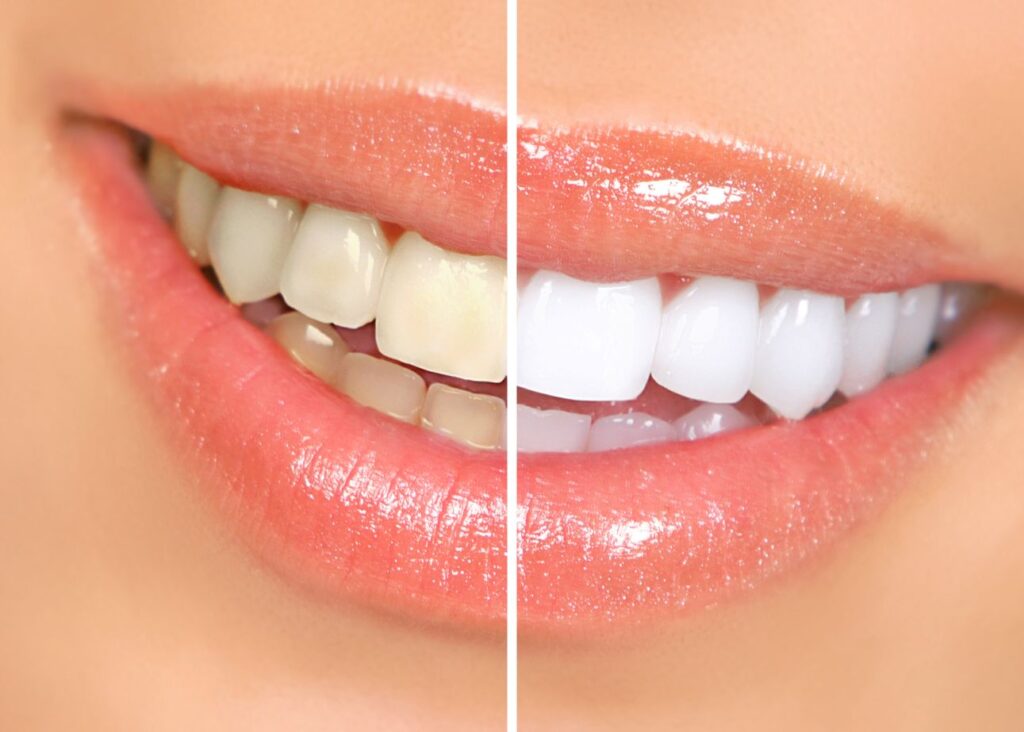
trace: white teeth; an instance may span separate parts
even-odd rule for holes
[[[159,209],[164,216],[170,216],[173,212],[178,183],[178,179],[182,164],[176,153],[167,146],[154,140],[150,148],[146,170],[146,181],[151,194]]]
[[[392,358],[439,373],[477,381],[499,382],[505,378],[505,261],[493,256],[472,256],[444,250],[428,242],[415,232],[406,232],[396,243],[385,271],[377,312],[376,339],[380,352]]]
[[[283,268],[280,287],[283,298],[290,306],[316,320],[351,328],[359,327],[375,319],[381,283],[390,248],[378,222],[371,217],[311,204],[304,213]]]
[[[984,289],[978,285],[966,283],[948,283],[943,285],[935,337],[940,344],[947,342],[958,330],[968,315],[976,309],[984,297]]]
[[[179,178],[174,209],[174,224],[179,239],[195,262],[201,266],[207,266],[210,262],[207,238],[221,188],[217,181],[190,165],[184,164]]]
[[[690,398],[709,402],[730,403],[739,401],[749,389],[753,374],[756,339],[759,319],[757,287],[754,283],[719,277],[704,277],[696,280],[672,299],[663,312],[659,338],[651,373],[654,380],[671,391]]]
[[[582,452],[586,449],[592,418],[588,415],[579,414],[558,410],[542,410],[519,404],[518,411],[518,451],[527,453],[542,452]]]
[[[758,424],[757,420],[727,404],[702,404],[678,419],[673,423],[678,439],[686,441],[699,440],[712,435],[743,429]]]
[[[847,311],[843,374],[838,388],[845,396],[854,396],[872,389],[885,378],[896,326],[900,296],[896,293],[878,293],[861,296]]]
[[[520,386],[537,392],[581,401],[605,401],[633,399],[642,391],[649,375],[657,342],[661,304],[660,286],[656,278],[620,283],[594,283],[581,281],[555,272],[542,271],[535,274],[521,294],[519,303],[518,344]]]
[[[638,412],[626,414],[602,417],[594,421],[589,434],[587,448],[591,453],[670,441],[676,439],[676,431],[670,423],[643,413]]]
[[[301,213],[300,204],[292,199],[253,193],[225,186],[219,198],[208,237],[211,262],[226,296],[234,303],[246,303],[265,299],[278,293],[282,268]]]
[[[762,308],[758,335],[755,368],[751,391],[779,414],[790,419],[801,419],[813,409],[827,402],[839,383],[843,363],[844,307],[842,298],[809,292],[781,289]]]
[[[892,374],[902,374],[918,366],[925,358],[935,332],[941,291],[939,285],[933,284],[910,289],[901,294],[897,322],[887,370]]]

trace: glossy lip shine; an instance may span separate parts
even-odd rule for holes
[[[94,126],[69,126],[65,136],[87,226],[98,242],[97,281],[110,296],[112,329],[121,337],[174,442],[201,474],[201,482],[261,558],[290,578],[328,593],[414,614],[473,624],[497,624],[505,612],[505,456],[474,452],[354,404],[295,366],[207,285],[153,209],[123,140]],[[661,445],[602,454],[519,457],[519,615],[524,628],[563,628],[662,616],[717,602],[800,564],[875,512],[915,464],[937,448],[942,423],[998,354],[1019,340],[1019,317],[994,308],[959,341],[917,371],[889,381],[862,399],[796,424],[777,424],[698,443]],[[169,141],[189,160],[236,185],[371,212],[467,252],[504,253],[503,121],[498,114],[460,101],[397,90],[333,88],[258,95],[201,89],[151,99],[125,94],[72,95],[79,107],[96,116],[118,119]],[[603,133],[602,146],[579,147],[570,160],[549,146],[578,142],[571,136],[545,136],[549,154],[520,160],[520,250],[524,264],[630,276],[644,267],[750,276],[765,283],[801,285],[821,273],[824,291],[839,280],[824,246],[791,248],[788,267],[761,258],[772,245],[752,223],[738,243],[690,197],[676,203],[683,211],[651,209],[650,191],[635,186],[604,194],[637,149],[646,155],[643,179],[686,181],[682,167],[701,180],[729,179],[750,216],[770,216],[777,170],[709,141]],[[874,204],[843,194],[842,202],[782,222],[773,232],[854,231],[856,222],[836,219],[836,210],[857,211],[886,231],[915,232],[924,255],[899,267],[878,264],[856,270],[867,281],[895,287],[961,276],[958,252]],[[782,169],[794,202],[836,192],[816,179]],[[625,274],[614,270],[622,237],[662,230],[674,234],[668,241],[636,236]],[[557,236],[581,231],[588,220],[603,239],[587,256],[588,239]],[[694,155],[698,163],[679,163],[678,155]]]

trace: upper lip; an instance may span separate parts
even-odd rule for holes
[[[475,620],[496,620],[504,615],[504,469],[501,455],[475,455],[353,406],[297,371],[214,294],[172,243],[124,160],[104,140],[88,135],[73,147],[92,225],[106,244],[103,279],[162,411],[264,557],[318,587]],[[779,424],[703,443],[666,445],[598,455],[523,457],[520,467],[520,618],[535,625],[615,618],[705,604],[786,568],[864,517],[895,487],[889,468],[912,466],[934,427],[1016,329],[995,317],[973,337],[915,373],[893,380],[862,400],[798,424]],[[784,156],[692,136],[637,130],[549,130],[531,125],[520,134],[519,264],[593,278],[622,280],[654,273],[720,274],[844,295],[946,279],[1007,280],[992,263],[977,262],[938,233]],[[377,86],[259,91],[209,87],[152,94],[71,86],[66,98],[80,111],[121,121],[171,143],[183,157],[229,184],[362,211],[416,230],[452,249],[504,255],[504,120],[500,112],[448,97]]]

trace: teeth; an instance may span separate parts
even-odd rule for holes
[[[381,283],[388,256],[389,245],[378,222],[371,217],[311,204],[304,214],[284,265],[281,280],[281,294],[290,306],[317,320],[351,328],[361,327],[375,318]]]
[[[146,179],[149,190],[159,209],[164,216],[170,216],[173,211],[179,176],[182,164],[176,153],[167,146],[157,141],[153,141],[150,148],[146,171]]]
[[[602,417],[593,422],[589,435],[587,449],[592,452],[611,450],[670,441],[676,439],[676,431],[670,423],[643,413],[637,412],[626,414]]]
[[[686,441],[699,440],[712,435],[724,433],[746,428],[758,424],[757,420],[727,404],[703,404],[676,420],[673,424],[678,439]]]
[[[300,204],[292,199],[253,193],[225,186],[219,198],[208,237],[210,254],[214,270],[227,297],[234,303],[246,303],[264,299],[278,294],[282,268],[300,216]]]
[[[844,307],[842,298],[809,292],[781,289],[762,307],[757,342],[755,367],[751,391],[779,414],[790,419],[801,419],[813,409],[824,404],[832,395],[839,383],[843,363]]]
[[[518,419],[518,451],[523,452],[582,452],[586,449],[592,418],[588,415],[579,414],[557,410],[542,410],[520,405],[517,409]]]
[[[888,369],[891,374],[902,374],[921,364],[925,358],[935,332],[941,291],[939,285],[931,284],[904,291],[900,298],[896,328],[888,365]]]
[[[984,290],[981,286],[965,283],[949,283],[942,286],[942,294],[940,303],[935,337],[939,343],[945,343],[956,333],[966,317],[978,307],[984,296]]]
[[[505,378],[505,305],[506,269],[504,260],[491,256],[473,256],[447,251],[435,246],[414,232],[405,232],[396,243],[385,271],[378,307],[376,327],[377,346],[382,354],[435,372],[476,381],[499,382]]]
[[[291,357],[321,379],[328,382],[333,381],[343,357],[350,352],[349,347],[331,326],[316,322],[297,312],[291,312],[277,317],[268,324],[266,331]]]
[[[662,316],[659,337],[651,374],[655,381],[671,391],[690,398],[709,402],[730,403],[739,401],[749,389],[753,374],[755,350],[759,318],[758,306],[759,296],[756,284],[720,277],[704,277],[696,280],[674,298],[665,309]]]
[[[854,396],[872,389],[885,378],[896,326],[900,296],[896,293],[864,294],[847,310],[843,373],[838,389],[846,396]]]
[[[477,394],[438,383],[433,383],[428,390],[422,416],[422,426],[472,447],[484,449],[494,449],[502,446],[505,418],[505,403],[500,398],[488,395]]]
[[[183,164],[178,184],[174,210],[174,223],[179,239],[195,262],[201,266],[207,266],[210,262],[207,237],[220,191],[220,186],[214,179],[190,165]]]
[[[658,337],[661,303],[660,286],[656,278],[611,284],[584,282],[555,272],[541,271],[534,275],[520,295],[518,343],[520,386],[537,392],[580,401],[608,401],[634,399],[643,389],[651,369]]]
[[[419,423],[426,392],[425,382],[418,374],[397,364],[360,353],[350,353],[341,360],[335,383],[338,389],[359,403],[400,420],[414,424]]]

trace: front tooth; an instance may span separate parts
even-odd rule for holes
[[[208,239],[211,261],[220,283],[228,298],[235,303],[255,302],[278,294],[282,268],[301,213],[300,203],[292,199],[249,192],[226,186],[220,195],[210,228]]]
[[[670,441],[676,439],[676,431],[670,423],[644,413],[632,413],[602,417],[594,421],[589,434],[587,449],[591,453]]]
[[[899,304],[897,322],[888,364],[889,373],[898,375],[907,372],[922,363],[926,356],[936,328],[941,290],[939,284],[931,284],[909,289],[902,293]]]
[[[724,433],[746,428],[758,424],[757,420],[728,404],[711,404],[707,403],[699,406],[676,420],[673,424],[678,438],[685,441],[699,440],[712,435]]]
[[[840,380],[843,361],[844,304],[842,298],[805,291],[781,289],[770,299],[761,310],[754,372],[751,391],[779,414],[790,419],[802,419],[813,409],[825,403],[834,392]]]
[[[220,185],[214,179],[190,165],[184,164],[179,178],[174,209],[174,223],[179,239],[195,262],[201,266],[207,266],[210,262],[207,237],[220,192]]]
[[[556,272],[540,271],[535,274],[519,297],[518,324],[519,385],[532,391],[580,401],[632,400],[643,390],[650,372],[657,342],[661,307],[660,286],[656,278],[621,283],[598,283],[581,281]]]
[[[165,216],[170,216],[173,211],[182,162],[175,152],[163,143],[154,140],[150,147],[146,169],[146,178],[148,187],[153,198],[161,212]]]
[[[298,312],[290,312],[277,317],[268,324],[266,331],[292,358],[324,381],[331,381],[335,375],[342,359],[351,350],[333,327],[314,321]]]
[[[504,432],[505,402],[498,397],[470,392],[435,382],[428,389],[421,422],[423,426],[469,446],[482,449],[495,449],[502,445]]]
[[[506,265],[504,260],[491,256],[475,256],[447,251],[430,243],[414,232],[405,232],[396,243],[385,270],[377,311],[376,340],[379,352],[390,357],[434,372],[476,381],[499,382],[505,378],[505,305]]]
[[[871,390],[886,377],[888,361],[895,331],[900,297],[897,293],[871,293],[862,296],[847,310],[844,352],[844,364],[839,389],[844,395],[851,397]]]
[[[592,420],[591,416],[558,410],[542,410],[519,404],[517,411],[517,420],[518,450],[525,453],[542,452],[581,452],[585,450]]]
[[[336,374],[335,387],[359,403],[400,420],[414,424],[419,423],[425,398],[426,388],[424,380],[416,373],[395,363],[353,351],[343,358]]]
[[[390,247],[377,220],[371,217],[311,204],[304,214],[284,265],[281,281],[281,294],[290,306],[317,320],[351,328],[361,327],[375,318],[381,283]]]
[[[693,399],[719,403],[733,403],[739,401],[749,389],[753,373],[759,316],[757,287],[754,283],[719,277],[703,277],[696,280],[672,299],[662,314],[659,338],[651,373],[653,379],[669,390]]]

